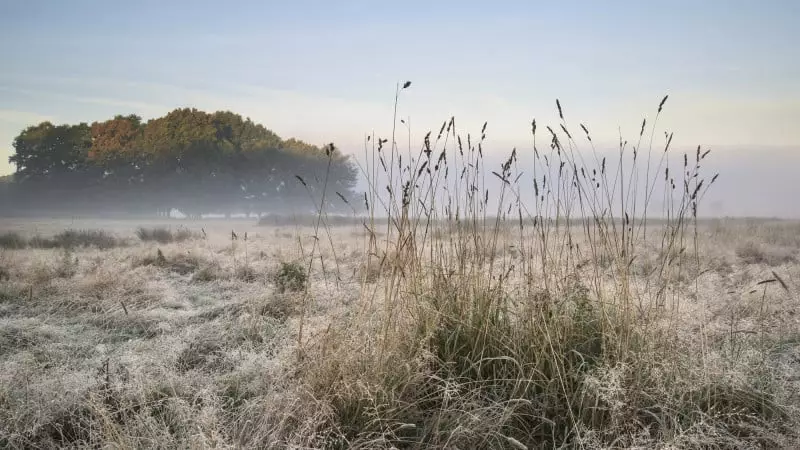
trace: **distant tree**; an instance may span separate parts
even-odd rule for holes
[[[217,138],[222,148],[229,151],[238,152],[248,152],[256,150],[279,148],[282,140],[273,132],[258,124],[256,124],[248,118],[243,120],[242,116],[228,111],[218,111],[211,116],[217,132]]]
[[[127,164],[137,160],[137,153],[141,151],[142,124],[141,117],[134,115],[125,116],[117,115],[113,119],[103,122],[94,122],[91,126],[91,147],[88,153],[88,157],[91,162],[97,165],[111,167],[116,167],[122,164]]]
[[[87,156],[91,143],[91,134],[88,125],[84,123],[76,125],[64,125],[56,126],[49,122],[44,122],[38,125],[26,128],[20,135],[15,138],[13,145],[15,153],[8,160],[17,166],[16,180],[20,182],[47,179],[54,180],[63,178],[67,174],[79,172],[87,168]]]
[[[50,199],[53,204],[60,203],[53,195],[71,199],[83,199],[89,205],[117,205],[121,208],[129,208],[135,204],[144,210],[167,211],[174,208],[193,214],[208,212],[266,212],[281,209],[292,210],[303,204],[313,209],[312,199],[317,202],[327,174],[328,186],[328,208],[348,210],[334,191],[352,200],[358,174],[350,158],[335,149],[330,151],[294,138],[284,140],[265,127],[230,111],[206,112],[193,108],[180,108],[146,122],[136,115],[118,115],[106,121],[57,126],[47,122],[25,128],[14,141],[14,152],[9,161],[16,165],[15,184],[35,184],[51,188]],[[80,195],[70,192],[71,188],[82,189]]]

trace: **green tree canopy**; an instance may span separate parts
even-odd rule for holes
[[[8,160],[17,166],[17,180],[42,179],[57,179],[65,174],[78,172],[86,167],[88,152],[91,145],[91,134],[89,126],[84,123],[76,125],[62,125],[56,126],[49,122],[44,122],[38,125],[26,128],[20,135],[15,138],[13,145],[15,152]]]

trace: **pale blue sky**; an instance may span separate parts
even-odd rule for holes
[[[253,118],[285,137],[295,136],[317,144],[333,141],[345,150],[360,151],[363,134],[373,129],[384,135],[390,130],[394,83],[409,78],[414,84],[401,101],[399,113],[409,117],[418,138],[452,114],[475,133],[485,120],[489,122],[490,151],[505,154],[512,145],[526,146],[532,116],[544,122],[555,118],[554,98],[560,98],[569,121],[586,123],[598,141],[616,142],[619,128],[633,139],[644,115],[651,118],[662,95],[671,95],[661,125],[676,133],[675,145],[689,147],[701,144],[723,149],[757,148],[785,152],[800,150],[800,26],[800,1],[636,1],[381,2],[377,1],[177,1],[1,0],[0,11],[0,174],[8,173],[12,139],[24,126],[47,119],[58,123],[101,120],[119,113],[137,113],[148,119],[184,105],[209,110],[228,109]]]

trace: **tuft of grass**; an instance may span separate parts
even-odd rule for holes
[[[176,363],[179,371],[184,372],[191,370],[199,370],[226,371],[231,369],[231,364],[227,357],[221,344],[213,339],[209,338],[190,343],[179,355]]]
[[[134,266],[153,266],[168,270],[170,272],[185,276],[193,274],[192,281],[212,281],[220,277],[220,272],[219,267],[215,264],[209,263],[198,256],[190,253],[179,253],[171,254],[168,258],[159,247],[154,255],[149,255],[138,261],[134,262]]]
[[[54,340],[52,334],[43,332],[37,329],[26,326],[24,327],[12,324],[0,327],[0,357],[23,350],[30,349],[34,349],[40,346],[43,346]]]
[[[775,248],[769,249],[762,245],[750,241],[736,247],[735,254],[746,264],[764,264],[773,267],[785,264],[798,262],[796,258],[790,249],[780,248]]]
[[[240,280],[245,282],[250,283],[257,281],[258,277],[257,273],[251,266],[247,265],[243,265],[236,268],[236,278]]]
[[[193,273],[201,267],[203,263],[197,256],[191,254],[179,253],[169,258],[166,266],[171,272],[183,275],[188,275]]]
[[[292,295],[286,294],[276,294],[261,306],[260,311],[260,315],[273,318],[280,322],[284,321],[289,317],[296,314],[298,311],[296,300]]]
[[[274,282],[279,293],[298,291],[305,289],[307,281],[307,276],[306,269],[298,263],[294,262],[282,262],[280,267],[274,276]]]
[[[223,277],[220,269],[217,265],[213,264],[208,264],[199,268],[191,277],[191,281],[197,283],[207,283],[212,282]]]

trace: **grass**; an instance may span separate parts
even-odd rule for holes
[[[588,128],[570,125],[559,102],[560,124],[533,127],[528,167],[513,152],[500,168],[484,166],[484,130],[466,135],[451,118],[425,138],[419,153],[401,150],[394,136],[371,136],[366,145],[369,213],[351,228],[335,226],[321,209],[290,234],[277,229],[268,243],[240,232],[244,246],[237,253],[227,228],[220,238],[153,249],[163,231],[145,230],[138,246],[106,252],[97,247],[11,251],[10,267],[0,329],[3,363],[14,369],[0,374],[0,447],[230,448],[796,448],[800,386],[795,382],[797,345],[792,261],[776,269],[729,263],[727,245],[703,242],[708,229],[734,243],[751,234],[743,227],[731,235],[723,223],[703,225],[697,218],[703,195],[714,181],[699,170],[714,165],[702,149],[685,155],[652,143],[649,130],[611,156],[594,149]],[[752,237],[759,246],[791,241],[789,225]],[[275,263],[274,287],[251,283]],[[520,202],[528,179],[536,201]],[[316,206],[333,192],[308,192]],[[46,267],[50,283],[37,283],[39,266]],[[69,277],[53,277],[56,267],[70,267]],[[487,193],[491,179],[499,181],[499,191]],[[708,270],[728,262],[726,270]]]
[[[694,446],[776,446],[782,442],[774,437],[792,434],[786,426],[789,415],[762,379],[752,378],[739,385],[722,383],[708,361],[714,352],[700,334],[701,345],[688,348],[674,333],[678,325],[670,312],[681,308],[678,297],[666,295],[667,289],[684,288],[687,270],[698,276],[697,210],[700,200],[718,176],[705,178],[699,169],[709,152],[684,153],[674,181],[664,155],[669,153],[670,135],[660,151],[641,133],[634,152],[621,145],[617,168],[594,149],[589,131],[581,125],[588,151],[582,153],[557,101],[560,125],[546,128],[549,151],[537,149],[536,121],[532,125],[535,163],[532,172],[535,204],[523,206],[519,200],[521,171],[515,149],[494,176],[502,182],[496,213],[491,213],[483,174],[483,136],[477,141],[457,133],[454,119],[445,122],[433,143],[428,133],[420,153],[403,155],[392,139],[373,141],[373,168],[362,168],[372,178],[367,198],[372,206],[371,219],[378,215],[390,218],[384,248],[371,238],[368,251],[388,255],[382,298],[350,322],[332,324],[324,336],[307,345],[300,326],[298,341],[302,357],[312,361],[302,372],[319,413],[313,433],[303,436],[288,434],[300,445],[330,448],[591,448],[665,445]],[[640,285],[632,268],[637,253],[654,241],[661,256],[647,269],[648,278]],[[658,192],[665,209],[648,225],[653,192]],[[512,243],[517,262],[512,263],[502,250]],[[402,158],[408,165],[395,172],[394,163]]]

